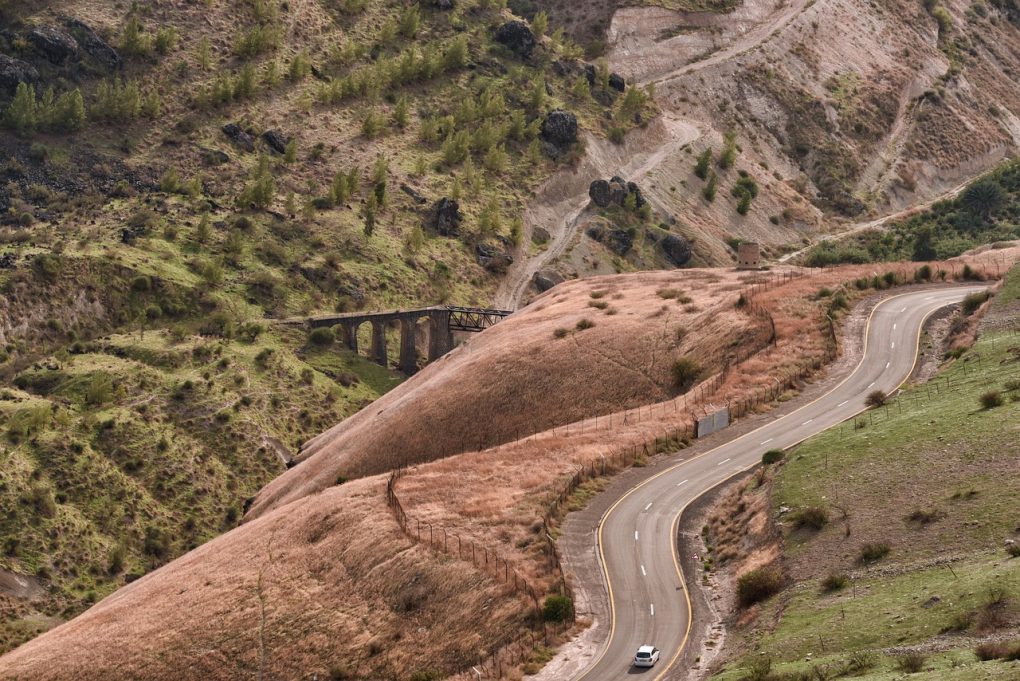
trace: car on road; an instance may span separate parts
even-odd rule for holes
[[[656,648],[650,645],[640,646],[635,656],[633,664],[638,667],[653,667],[659,659],[660,655],[660,651]]]

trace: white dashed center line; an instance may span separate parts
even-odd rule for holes
[[[894,340],[891,344],[891,349],[895,349],[895,342]]]
[[[849,400],[845,400],[838,405],[836,406],[840,407],[845,406],[847,403],[848,405]]]
[[[806,421],[801,425],[807,425],[811,423],[814,419],[810,419]]]
[[[639,539],[639,533],[636,529],[634,535],[635,541],[638,541]]]
[[[760,443],[762,445],[768,444],[769,442],[773,441],[774,438],[770,438]]]
[[[654,616],[654,604],[650,604],[650,614],[653,618]]]
[[[647,573],[644,566],[642,565],[641,564],[640,568],[643,576],[647,576]]]
[[[718,463],[717,466],[721,466],[730,461],[732,459],[728,458]]]
[[[893,328],[893,330],[896,330],[897,329],[897,325],[898,324],[894,323]]]
[[[888,370],[891,365],[891,362],[887,362],[886,366],[884,367]]]
[[[644,510],[647,511],[648,511],[651,506],[652,506],[652,502],[649,502],[646,506]]]
[[[875,384],[875,382],[873,382],[869,384],[868,387],[869,388],[873,387]]]
[[[684,480],[678,483],[677,484],[678,487],[681,486],[689,481],[690,480]]]

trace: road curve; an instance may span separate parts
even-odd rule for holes
[[[874,390],[895,391],[909,376],[915,364],[921,329],[926,319],[938,309],[957,302],[984,287],[972,286],[922,290],[890,297],[875,307],[867,324],[864,355],[854,372],[828,393],[788,415],[652,477],[628,491],[605,513],[598,527],[598,552],[609,593],[611,620],[609,637],[592,664],[575,678],[579,681],[618,680],[630,675],[644,675],[651,681],[663,679],[684,649],[690,630],[690,602],[677,559],[676,529],[681,512],[694,500],[729,478],[758,464],[764,451],[774,448],[786,449],[864,410],[866,396]],[[646,643],[662,650],[661,660],[655,668],[641,669],[630,666],[635,650]],[[678,669],[673,678],[684,678]]]

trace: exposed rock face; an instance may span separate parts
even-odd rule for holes
[[[42,26],[31,31],[26,37],[29,43],[52,63],[60,64],[78,55],[79,49],[77,41],[70,35],[59,29],[48,26]]]
[[[589,227],[585,232],[586,235],[604,245],[612,252],[622,256],[629,252],[633,247],[634,234],[628,230],[607,228],[607,225],[599,224]]]
[[[287,144],[290,142],[282,133],[276,130],[267,130],[261,136],[271,150],[279,154],[285,153]]]
[[[10,94],[16,90],[18,84],[22,82],[29,84],[36,84],[39,80],[39,74],[37,70],[29,64],[23,61],[15,59],[0,53],[0,89]]]
[[[552,288],[561,283],[565,280],[563,276],[552,270],[540,270],[533,275],[533,282],[535,286],[540,292],[544,292]]]
[[[236,124],[230,123],[223,126],[222,131],[236,146],[248,152],[254,152],[255,148],[255,141],[253,136],[242,129]]]
[[[479,243],[476,247],[476,251],[478,263],[490,271],[496,273],[504,273],[506,270],[514,261],[513,257],[507,252],[498,246],[488,243]]]
[[[609,87],[623,93],[626,88],[626,82],[623,77],[616,73],[611,73],[608,80]]]
[[[591,183],[589,189],[589,195],[592,201],[598,206],[602,208],[607,208],[611,203],[610,188],[610,184],[607,180],[598,179]]]
[[[109,69],[120,69],[123,65],[123,60],[117,51],[105,41],[88,25],[78,19],[69,19],[66,25],[86,53],[97,62]]]
[[[596,205],[603,208],[614,206],[623,207],[629,196],[634,195],[635,208],[642,208],[647,202],[639,186],[633,182],[628,182],[619,176],[615,176],[609,180],[598,179],[592,182],[589,189],[589,196]]]
[[[427,226],[435,231],[440,235],[449,237],[456,236],[459,232],[459,226],[462,218],[459,209],[459,205],[457,201],[445,197],[437,201],[432,211],[431,217]]]
[[[569,146],[577,142],[578,130],[577,117],[572,113],[561,110],[554,110],[548,114],[541,126],[541,136],[543,140],[561,149]]]
[[[497,29],[494,36],[496,41],[505,46],[521,58],[526,59],[530,57],[537,44],[536,38],[530,28],[524,23],[520,21],[511,21],[504,24]]]
[[[679,267],[688,263],[692,255],[690,243],[682,237],[673,234],[669,234],[659,243],[666,256],[675,266]]]
[[[428,202],[426,198],[416,190],[405,183],[400,183],[400,190],[411,197],[414,202],[419,205],[424,205]]]

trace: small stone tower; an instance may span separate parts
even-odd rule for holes
[[[741,242],[738,246],[738,269],[744,270],[759,269],[761,265],[760,248],[759,243],[749,242]]]

